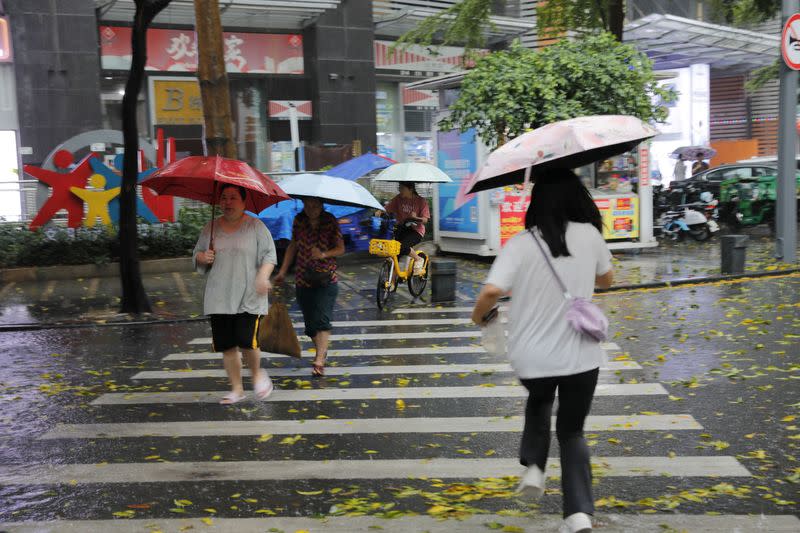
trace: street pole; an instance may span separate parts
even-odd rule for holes
[[[206,144],[208,148],[208,155],[218,155],[233,159],[237,159],[237,150],[233,138],[229,86],[225,65],[223,38],[218,0],[194,0],[198,49],[198,76],[201,92],[205,125]]]
[[[785,61],[780,61],[780,68],[778,178],[776,186],[776,256],[786,263],[794,263],[797,259],[797,226],[796,189],[796,150],[797,136],[796,129],[798,72],[790,68]],[[785,25],[790,16],[798,11],[798,0],[782,0],[782,21]]]

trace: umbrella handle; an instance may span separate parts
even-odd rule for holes
[[[216,216],[216,204],[217,186],[217,182],[214,178],[214,183],[212,197],[212,213],[211,222],[210,235],[209,250],[214,251],[214,223]]]

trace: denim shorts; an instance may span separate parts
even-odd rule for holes
[[[306,335],[313,338],[320,331],[327,331],[331,330],[331,320],[333,313],[333,309],[338,293],[338,283],[331,283],[324,287],[312,288],[296,287],[296,296],[303,315]]]

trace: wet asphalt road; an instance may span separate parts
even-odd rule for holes
[[[480,339],[469,333],[467,309],[420,307],[407,314],[399,303],[393,312],[339,310],[337,321],[385,321],[380,323],[336,327],[334,335],[388,333],[397,338],[334,341],[330,367],[354,367],[343,374],[311,379],[308,351],[302,361],[273,357],[261,364],[275,374],[276,401],[220,406],[214,402],[156,403],[133,393],[225,392],[225,377],[197,377],[196,371],[222,368],[214,356],[169,355],[208,352],[210,345],[189,343],[210,335],[204,322],[10,332],[0,333],[0,436],[0,523],[76,520],[130,520],[132,531],[177,528],[169,519],[206,518],[224,531],[227,518],[317,517],[355,513],[382,516],[416,513],[438,517],[502,516],[529,531],[546,529],[544,518],[561,512],[559,481],[549,480],[547,494],[537,506],[515,497],[516,473],[499,477],[475,467],[475,475],[425,478],[425,466],[382,476],[375,465],[390,469],[408,459],[492,460],[516,461],[519,432],[492,430],[491,421],[521,415],[525,397],[499,394],[485,397],[464,390],[447,399],[432,393],[465,386],[482,392],[518,384],[509,371],[470,371],[468,366],[455,371],[426,365],[502,365],[506,362],[475,349]],[[668,526],[676,516],[714,514],[798,515],[800,380],[800,275],[680,288],[612,293],[597,297],[611,318],[611,368],[600,375],[610,394],[595,397],[593,417],[628,417],[586,432],[595,458],[623,458],[642,467],[621,476],[613,459],[596,467],[594,491],[599,522],[614,523],[615,517],[655,515]],[[275,480],[274,462],[315,461],[326,474],[291,474]],[[678,471],[690,457],[729,468],[717,476]],[[359,396],[293,400],[292,394],[343,390]],[[663,392],[633,395],[614,385],[661,384]],[[427,390],[398,402],[395,393],[380,395],[383,388]],[[452,526],[454,531],[487,531],[493,528],[480,522]],[[676,415],[690,415],[694,429],[672,428]],[[467,430],[448,428],[447,420],[470,418]],[[162,481],[125,481],[139,470]],[[335,424],[342,419],[359,425],[352,433]],[[663,418],[664,428],[640,429]],[[439,332],[440,338],[419,338],[421,332]],[[417,364],[419,372],[390,368]],[[556,443],[551,448],[552,465],[558,465]],[[209,476],[218,470],[228,473],[222,481]],[[403,422],[423,428],[407,434]],[[164,377],[147,373],[178,370]],[[151,435],[165,426],[168,436]],[[281,423],[303,421],[284,429]],[[63,473],[55,465],[71,465]],[[659,475],[646,472],[649,463]]]

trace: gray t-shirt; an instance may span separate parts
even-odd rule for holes
[[[253,217],[246,215],[237,231],[229,234],[222,230],[218,220],[214,222],[214,240],[215,258],[212,268],[196,263],[196,253],[207,250],[209,245],[211,223],[207,224],[202,231],[193,252],[193,260],[197,271],[207,274],[204,302],[204,315],[245,313],[264,315],[268,310],[268,298],[257,293],[255,289],[255,280],[258,269],[265,263],[277,264],[275,245],[270,232],[261,221]]]

